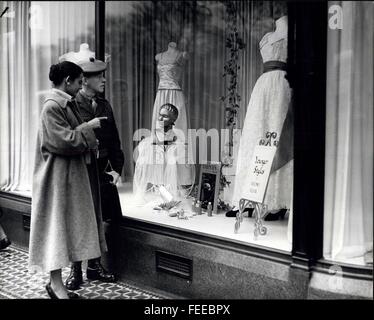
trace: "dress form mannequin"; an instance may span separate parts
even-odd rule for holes
[[[272,43],[282,39],[287,39],[288,33],[288,18],[286,15],[279,18],[275,21],[276,27],[275,31],[273,32],[269,38],[269,42]]]
[[[264,36],[261,40],[259,44],[260,50],[264,63],[268,61],[273,60],[285,62],[287,61],[287,53],[288,31],[288,18],[285,14],[275,21],[275,27],[276,25],[275,31],[267,33]]]
[[[182,75],[184,70],[184,66],[188,56],[187,52],[178,50],[176,42],[169,42],[167,50],[156,55],[157,66],[157,70],[159,77],[159,83],[154,104],[151,127],[151,131],[155,132],[156,129],[161,106],[168,103],[174,105],[178,110],[179,115],[174,124],[173,130],[178,137],[178,142],[183,144],[188,143],[188,154],[192,154],[192,146],[188,139],[188,119],[187,115],[186,100],[181,85]],[[192,185],[194,178],[193,167],[186,167],[182,170],[178,170],[178,181],[182,181],[181,185]],[[179,148],[174,152],[179,152]]]
[[[155,56],[155,60],[158,62],[160,61],[161,57],[165,57],[166,59],[170,61],[174,61],[181,52],[178,50],[177,45],[175,42],[171,42],[168,44],[168,48],[165,52],[159,53]],[[188,54],[185,50],[182,54],[183,59],[187,60],[188,58]]]
[[[264,72],[259,78],[254,86],[248,106],[241,137],[238,158],[232,204],[238,207],[240,198],[246,198],[250,184],[249,176],[248,159],[251,159],[255,148],[259,143],[261,139],[265,138],[267,132],[275,132],[278,145],[264,201],[268,208],[268,212],[279,212],[282,208],[283,217],[287,209],[292,209],[293,171],[293,152],[292,143],[293,135],[292,131],[293,125],[291,121],[285,121],[290,108],[291,98],[291,89],[286,78],[287,47],[288,31],[288,20],[286,15],[282,15],[275,22],[275,31],[266,33],[259,43],[260,52],[264,64],[263,68]],[[286,137],[286,144],[282,143]]]

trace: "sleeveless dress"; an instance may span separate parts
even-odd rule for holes
[[[187,127],[187,116],[184,95],[179,84],[182,77],[184,61],[183,54],[181,52],[173,62],[166,62],[162,53],[158,63],[157,69],[160,79],[153,110],[152,125],[152,135],[142,140],[139,144],[136,150],[137,157],[136,161],[133,184],[133,190],[137,199],[141,201],[147,192],[153,190],[148,186],[153,185],[163,185],[175,197],[183,196],[181,186],[187,186],[192,185],[194,178],[194,173],[193,166],[188,164],[188,154],[191,149],[188,143]],[[160,107],[166,103],[170,103],[177,107],[179,112],[178,117],[172,130],[165,133],[159,129],[158,118]],[[171,141],[175,135],[177,139],[166,146],[153,143],[157,135],[156,140],[161,140]]]
[[[254,87],[248,106],[242,132],[238,153],[238,158],[236,170],[235,184],[232,204],[238,207],[240,198],[246,198],[250,186],[249,179],[249,165],[255,148],[259,143],[261,139],[265,138],[267,132],[276,132],[278,144],[274,162],[281,163],[270,175],[264,202],[268,207],[268,211],[278,210],[284,208],[290,209],[290,218],[292,218],[291,212],[293,185],[293,124],[290,116],[291,106],[291,90],[288,82],[285,77],[286,71],[276,68],[262,74],[257,81]],[[260,42],[260,51],[264,64],[269,63],[285,63],[287,59],[287,38],[283,38],[271,43],[269,39],[273,33],[269,33],[264,36]],[[283,163],[276,160],[279,156],[281,151],[286,155],[286,160],[283,159]],[[284,124],[287,116],[287,125]]]
[[[187,130],[188,126],[186,110],[186,104],[185,97],[182,91],[180,84],[183,72],[184,63],[183,52],[181,52],[173,62],[166,61],[162,52],[157,65],[157,70],[160,80],[154,104],[152,119],[152,133],[157,126],[157,121],[160,107],[166,103],[170,103],[174,105],[178,108],[179,114],[178,118],[175,123],[174,129],[182,130],[187,141]]]

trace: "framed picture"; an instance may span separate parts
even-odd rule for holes
[[[198,192],[198,199],[201,203],[201,207],[206,210],[210,201],[212,205],[212,209],[213,213],[217,213],[217,208],[220,186],[220,176],[221,162],[208,162],[210,163],[200,165],[199,185]]]

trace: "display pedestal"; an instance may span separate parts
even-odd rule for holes
[[[240,227],[240,225],[243,220],[243,214],[245,209],[248,208],[254,208],[254,216],[255,220],[254,227],[254,240],[258,240],[258,235],[264,235],[267,233],[267,229],[263,224],[263,220],[267,210],[267,206],[261,203],[251,201],[247,199],[242,198],[239,202],[239,211],[236,216],[236,220],[234,232],[237,233]]]

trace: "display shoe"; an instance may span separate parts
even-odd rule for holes
[[[225,213],[226,217],[236,217],[236,214],[240,211],[238,210],[231,210]],[[245,208],[243,212],[243,213],[248,212],[248,217],[252,217],[254,208]]]
[[[115,282],[116,280],[115,276],[111,273],[107,271],[104,269],[99,261],[95,261],[95,263],[93,264],[88,264],[86,276],[87,274],[87,279],[92,280],[99,280],[105,282]]]
[[[60,299],[54,291],[51,286],[51,283],[48,283],[46,286],[46,290],[51,299]],[[69,292],[69,290],[67,294],[69,299],[80,299],[80,296],[77,294],[73,292]]]
[[[71,267],[71,271],[65,283],[67,289],[70,290],[78,290],[83,282],[83,278],[82,274],[81,265],[80,263],[78,264],[73,263]]]
[[[264,221],[275,221],[280,219],[284,219],[285,215],[286,214],[288,209],[281,209],[278,211],[274,212],[270,212],[265,216]]]
[[[6,237],[0,241],[0,250],[2,250],[6,248],[11,245],[11,241]]]

